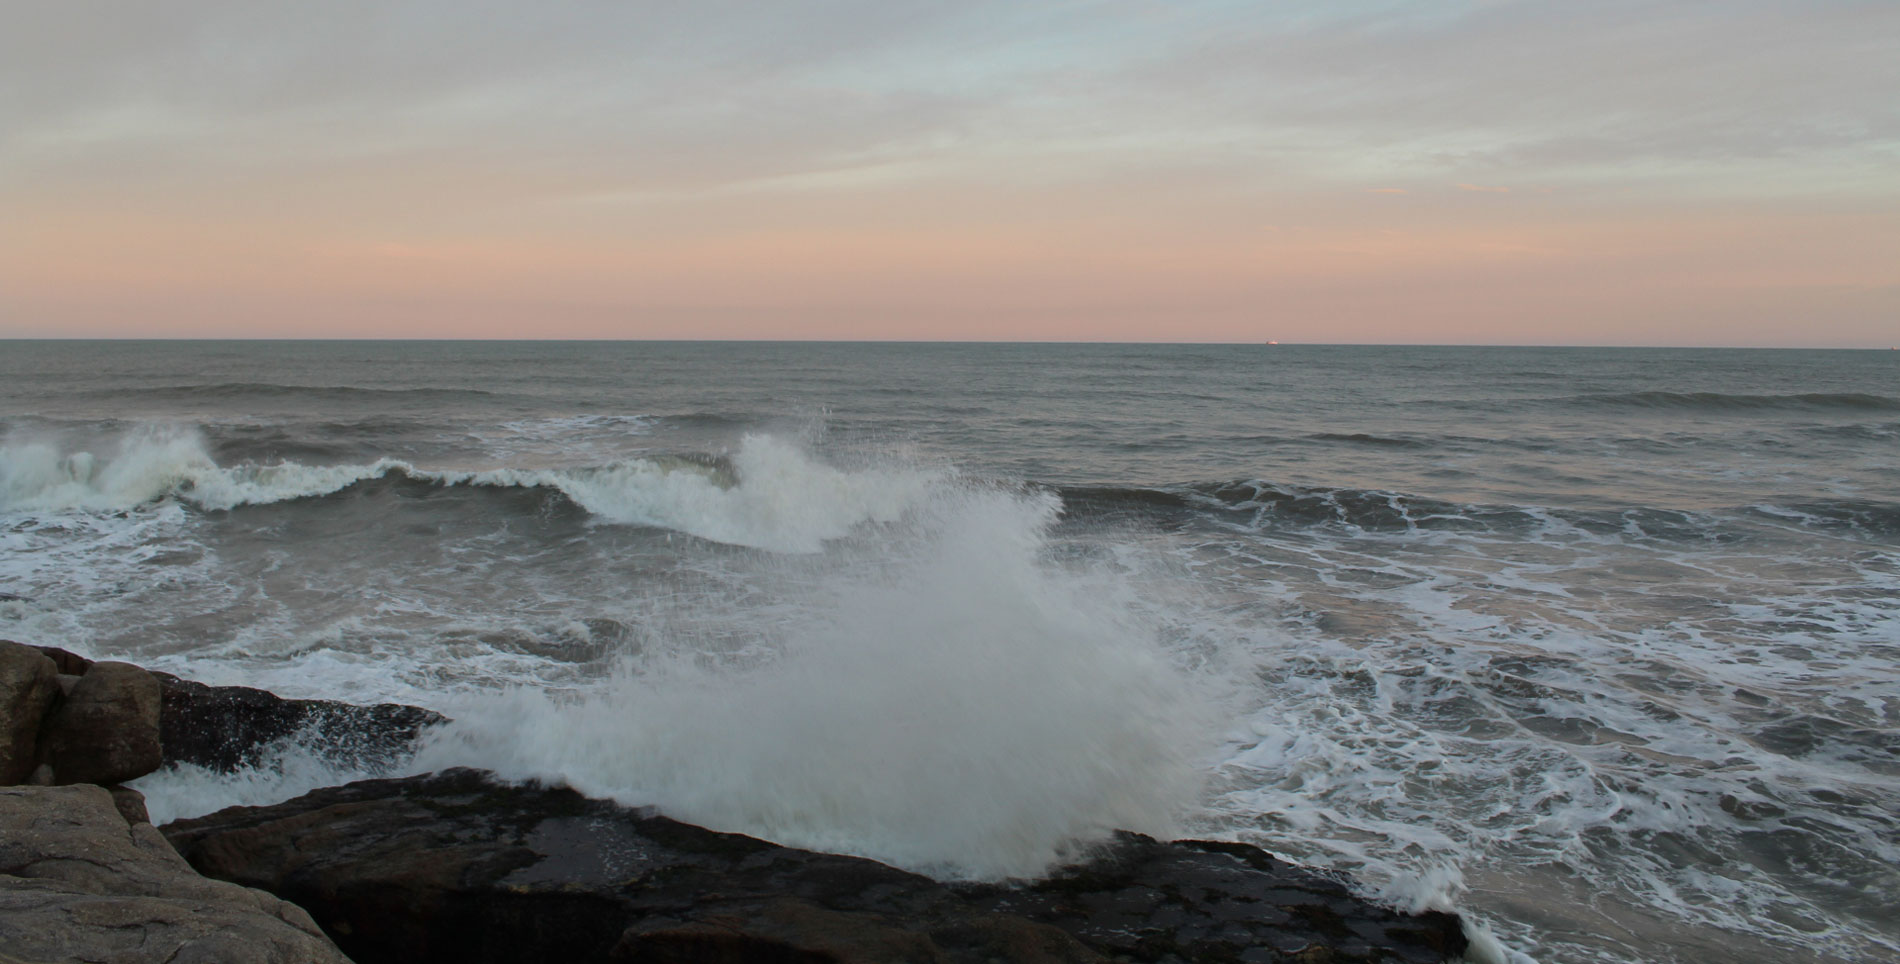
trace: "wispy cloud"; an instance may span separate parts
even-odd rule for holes
[[[1593,279],[1642,240],[1720,209],[1737,222],[1671,249],[1707,253],[1696,277],[1794,277],[1848,263],[1855,284],[1894,284],[1892,225],[1900,215],[1899,4],[1882,0],[1628,0],[1567,4],[1512,0],[1346,0],[1328,5],[1132,0],[1023,5],[1002,0],[549,1],[535,5],[457,0],[188,0],[142,5],[105,0],[0,0],[0,335],[11,289],[58,301],[62,287],[142,278],[214,299],[218,278],[256,290],[329,292],[372,282],[298,260],[308,249],[429,253],[531,300],[556,265],[586,263],[610,280],[669,251],[709,252],[668,277],[717,279],[668,289],[669,304],[724,303],[737,278],[781,277],[789,251],[836,250],[840,290],[892,313],[947,315],[1007,286],[1050,302],[1149,304],[1164,319],[1230,290],[1236,318],[1279,303],[1275,285],[1306,269],[1369,286],[1427,271],[1413,255],[1356,241],[1399,230],[1443,272],[1530,244],[1540,270]],[[1447,319],[1480,287],[1420,284]],[[610,305],[660,284],[652,279],[591,295]],[[1358,251],[1341,266],[1301,252]],[[1827,244],[1793,244],[1789,221]]]

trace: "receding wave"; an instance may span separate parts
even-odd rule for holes
[[[218,466],[198,432],[172,428],[149,428],[127,435],[108,453],[64,452],[51,443],[29,442],[0,447],[0,511],[124,511],[172,497],[212,512],[331,495],[370,480],[399,476],[433,485],[553,489],[600,520],[673,529],[715,541],[783,552],[814,552],[864,522],[892,522],[945,477],[943,473],[908,467],[841,469],[824,463],[794,443],[770,436],[748,436],[729,458],[643,456],[594,467],[438,470],[388,458],[356,464],[314,465],[291,462]]]
[[[1900,503],[1881,502],[1870,500],[1841,500],[1819,501],[1789,500],[1784,502],[1751,506],[1749,510],[1757,516],[1781,523],[1864,536],[1884,541],[1900,540]]]
[[[1256,480],[1242,480],[1159,487],[1065,486],[1055,488],[1070,518],[1110,517],[1132,515],[1196,516],[1249,525],[1284,526],[1338,525],[1367,530],[1444,529],[1488,529],[1534,525],[1538,516],[1531,510],[1508,507],[1467,505],[1378,490],[1302,486]]]
[[[1054,486],[1069,519],[1093,520],[1137,517],[1185,523],[1196,518],[1255,529],[1327,527],[1368,532],[1446,531],[1489,532],[1522,532],[1554,525],[1595,535],[1680,541],[1733,541],[1743,535],[1732,523],[1743,520],[1837,532],[1847,536],[1888,542],[1900,536],[1900,504],[1863,499],[1811,500],[1792,498],[1770,503],[1703,511],[1656,507],[1581,508],[1462,503],[1391,491],[1295,485],[1257,479],[1160,486]]]
[[[1900,411],[1900,398],[1861,393],[1732,394],[1701,392],[1687,393],[1662,391],[1572,395],[1547,400],[1556,404],[1600,408],[1643,409],[1667,411],[1746,412],[1801,410],[1875,411]]]

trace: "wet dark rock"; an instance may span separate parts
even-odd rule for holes
[[[260,688],[211,686],[151,670],[158,685],[158,742],[161,765],[185,763],[228,772],[254,760],[263,748],[294,737],[314,747],[340,765],[368,768],[389,764],[407,753],[426,727],[446,721],[441,715],[422,708],[397,704],[359,705],[327,700],[284,699]],[[60,692],[68,697],[96,662],[58,647],[18,647],[29,652],[35,648],[55,665]],[[100,778],[84,782],[118,783],[132,777]],[[0,699],[4,699],[4,664],[0,664]],[[76,781],[61,773],[60,782]]]
[[[166,825],[163,833],[204,875],[266,890],[302,906],[360,964],[443,961],[702,962],[1145,962],[1444,961],[1464,950],[1458,918],[1446,914],[1403,915],[1353,897],[1341,884],[1240,844],[1158,841],[1124,834],[1088,863],[1027,886],[945,884],[865,859],[794,850],[736,834],[719,833],[559,789],[506,786],[480,771],[458,769],[425,776],[358,782],[269,807],[238,808]]]
[[[252,761],[266,746],[294,737],[316,747],[339,764],[364,768],[385,765],[407,753],[427,726],[445,722],[444,716],[425,709],[399,704],[358,705],[324,700],[285,699],[260,689],[233,686],[215,687],[156,672],[162,691],[161,731],[165,764],[185,763],[228,772]]]
[[[27,781],[37,766],[38,736],[42,723],[59,693],[56,677],[58,672],[57,664],[31,647],[0,639],[0,785],[12,785]]]
[[[160,735],[160,687],[157,679],[148,671],[128,663],[105,661],[93,663],[56,705],[41,731],[40,759],[51,766],[56,783],[120,784],[156,770],[161,762]]]

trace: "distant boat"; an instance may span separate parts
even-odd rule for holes
[[[1274,340],[1271,340],[1266,343],[1268,345],[1278,345],[1278,342]]]

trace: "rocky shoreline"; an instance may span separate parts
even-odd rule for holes
[[[68,652],[0,642],[0,778],[0,811],[0,963],[54,961],[516,962],[945,962],[1434,962],[1458,960],[1467,946],[1458,917],[1443,913],[1405,914],[1356,897],[1340,882],[1241,844],[1118,836],[1081,863],[1028,883],[945,883],[860,858],[798,850],[690,825],[557,787],[515,786],[470,769],[352,783],[265,807],[237,807],[153,829],[136,792],[117,785],[171,762],[229,770],[272,741],[318,733],[365,763],[397,761],[438,715],[413,707],[285,700],[258,689],[206,686],[121,663],[91,662]]]

